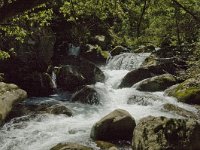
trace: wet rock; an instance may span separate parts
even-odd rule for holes
[[[60,143],[50,149],[51,150],[94,150],[92,148],[82,145],[75,143]]]
[[[94,142],[98,145],[96,146],[99,147],[104,150],[118,150],[118,148],[113,144],[108,142],[102,141],[96,141]]]
[[[147,78],[153,77],[156,76],[163,74],[169,73],[172,74],[175,72],[175,67],[174,65],[169,63],[169,64],[154,65],[146,67],[142,67],[138,69],[134,70],[130,72],[123,78],[121,83],[119,87],[119,88],[130,87],[134,85],[134,84]]]
[[[62,104],[47,103],[35,104],[27,104],[26,102],[22,102],[14,105],[12,110],[9,114],[6,119],[6,121],[8,121],[14,118],[23,116],[27,115],[34,116],[36,114],[41,114],[46,113],[58,115],[60,114],[64,114],[69,117],[73,115],[72,111],[68,108]]]
[[[59,115],[60,114],[64,114],[68,116],[72,116],[72,111],[70,109],[63,105],[57,104],[52,106],[48,108],[47,108],[46,112],[52,114]]]
[[[94,64],[84,59],[80,58],[70,57],[64,62],[62,63],[67,65],[61,65],[60,71],[58,71],[57,79],[58,83],[58,87],[59,86],[63,88],[69,87],[66,89],[72,90],[73,90],[79,86],[84,85],[97,83],[95,82],[103,82],[105,78],[105,76],[103,72]],[[70,87],[71,85],[72,89],[70,89],[69,85]],[[72,78],[71,81],[70,83],[70,78]],[[64,78],[64,82],[63,80]]]
[[[159,97],[150,93],[146,93],[142,95],[138,94],[135,94],[128,99],[127,104],[134,104],[146,106],[151,105],[153,105],[153,102],[156,101],[162,101],[164,100]]]
[[[23,90],[18,87],[17,85],[13,84],[7,84],[3,82],[0,82],[0,124],[1,124],[10,112],[12,109],[14,104],[25,99],[27,97],[27,93]]]
[[[0,73],[0,82],[4,82],[5,81],[4,74],[2,73]]]
[[[177,86],[175,86],[175,87],[168,90],[167,91],[166,93],[170,96],[176,97],[178,101],[179,101],[190,104],[198,104],[199,106],[200,102],[200,82],[199,78],[192,78],[190,79],[189,79],[185,81]]]
[[[134,52],[139,53],[147,53],[155,51],[155,46],[151,45],[146,45],[148,46],[144,46],[139,48],[134,51]]]
[[[59,69],[57,77],[57,85],[61,88],[69,91],[73,91],[74,90],[78,87],[82,85],[86,84],[86,80],[82,73],[79,71],[78,67],[74,66],[66,65],[64,66],[63,66]]]
[[[177,83],[177,82],[174,76],[170,74],[165,74],[157,76],[150,78],[146,79],[140,83],[139,84],[136,89],[142,91],[150,91],[148,92],[162,91],[173,85]]]
[[[121,109],[117,109],[107,115],[95,124],[92,128],[91,132],[90,137],[95,140],[100,140],[114,142],[121,140],[125,140],[130,141],[132,138],[132,133],[134,129],[136,124],[134,118],[126,111]]]
[[[200,119],[200,116],[197,116],[199,115],[194,113],[194,112],[186,110],[186,109],[179,107],[175,105],[171,104],[167,103],[169,104],[164,104],[163,107],[163,111],[167,112],[174,113],[183,117],[187,118]]]
[[[90,86],[84,86],[79,90],[77,91],[72,95],[71,100],[73,102],[79,102],[87,104],[99,104],[100,102],[100,96],[96,90]]]
[[[110,53],[112,55],[110,56],[115,56],[125,52],[128,52],[128,49],[122,46],[117,46],[113,48]]]
[[[169,149],[172,150],[183,150],[192,149],[196,150],[200,148],[200,142],[199,144],[200,136],[200,124],[196,121],[192,119],[177,119],[162,117],[157,117],[149,116],[139,121],[133,133],[133,138],[132,143],[133,149],[145,149],[149,150],[153,149],[158,150],[162,149],[165,150]]]
[[[54,93],[54,86],[50,75],[46,73],[32,72],[34,73],[28,74],[24,74],[24,77],[21,82],[22,87],[27,90],[28,96],[49,96],[49,95]]]

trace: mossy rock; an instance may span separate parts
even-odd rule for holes
[[[78,144],[74,143],[60,143],[50,149],[51,150],[94,150],[92,148]]]
[[[198,104],[199,106],[200,102],[200,82],[198,78],[193,78],[189,79],[180,84],[174,88],[172,88],[172,89],[168,91],[168,95],[171,96],[176,97],[178,101],[179,101],[190,104]]]
[[[112,149],[116,149],[117,150],[117,147],[113,144],[108,142],[102,141],[96,141],[94,142],[98,145],[96,146],[99,147],[104,150],[110,150],[112,147]]]
[[[134,150],[196,150],[200,149],[200,126],[199,122],[194,119],[178,119],[174,118],[158,117],[148,116],[148,117],[141,119],[137,125],[133,133],[133,137],[132,144]]]
[[[175,84],[176,84],[176,80],[174,76],[170,74],[164,74],[162,75],[157,76],[150,78],[146,79],[140,83],[137,87],[137,90],[144,91],[154,92],[155,91],[162,91],[171,86]]]

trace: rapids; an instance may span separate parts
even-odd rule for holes
[[[137,123],[139,119],[151,115],[155,116],[180,117],[169,112],[162,111],[162,106],[166,103],[171,103],[188,110],[196,112],[196,109],[188,105],[177,102],[175,98],[164,96],[164,92],[153,92],[155,93],[137,91],[134,86],[130,88],[117,89],[122,79],[129,71],[129,70],[138,68],[144,60],[149,54],[122,54],[124,55],[119,55],[111,59],[106,66],[101,67],[107,77],[104,83],[99,82],[92,86],[95,88],[100,95],[101,105],[89,105],[78,103],[71,103],[69,100],[70,96],[69,93],[67,98],[61,94],[53,95],[49,97],[37,98],[32,98],[27,101],[40,103],[47,102],[53,102],[57,101],[64,104],[73,111],[74,115],[73,117],[67,117],[64,115],[40,114],[35,116],[24,116],[13,119],[0,128],[0,150],[48,150],[55,145],[61,142],[74,142],[93,147],[94,149],[98,149],[95,144],[90,138],[90,131],[93,125],[93,124],[112,111],[118,108],[126,110],[134,117]],[[130,104],[127,104],[128,99],[134,95],[144,97],[140,100]]]

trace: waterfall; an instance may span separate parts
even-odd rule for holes
[[[113,57],[106,66],[101,68],[106,76],[106,79],[104,83],[98,82],[93,86],[100,96],[101,105],[90,105],[78,103],[73,103],[70,101],[62,101],[62,103],[72,110],[74,113],[73,117],[67,117],[63,115],[41,114],[34,117],[24,116],[14,119],[0,128],[0,150],[48,150],[55,145],[62,142],[74,142],[89,146],[96,150],[98,150],[95,143],[90,138],[90,132],[93,125],[103,117],[112,111],[118,108],[126,110],[136,119],[136,123],[142,118],[150,115],[155,116],[175,117],[180,118],[180,116],[176,115],[171,112],[167,112],[162,110],[164,104],[170,103],[190,111],[196,112],[196,109],[188,105],[176,101],[175,98],[164,96],[164,92],[147,92],[137,91],[135,87],[118,89],[118,86],[125,75],[131,70],[139,67],[147,56],[149,55],[148,53],[138,54],[126,53]],[[40,98],[44,101],[56,101],[61,102],[62,97],[59,95],[55,95],[50,97]],[[54,72],[52,72],[52,81],[56,84],[56,76]],[[36,101],[39,98],[35,98]]]
[[[56,79],[56,75],[54,71],[52,71],[51,80],[52,78],[53,88],[56,89],[57,89]]]
[[[72,44],[69,44],[68,56],[69,55],[78,56],[80,52],[80,47],[77,47]]]
[[[150,54],[151,53],[137,53],[139,54],[133,53],[125,53],[115,56],[108,61],[107,68],[113,70],[131,70],[139,68],[142,63]]]

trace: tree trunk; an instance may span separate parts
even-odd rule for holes
[[[144,1],[144,6],[143,6],[141,14],[138,22],[137,29],[137,39],[140,35],[140,30],[143,18],[145,14],[146,9],[148,8],[147,4],[147,0]]]
[[[195,13],[184,6],[177,1],[176,0],[172,0],[173,3],[184,10],[186,12],[192,16],[199,24],[200,22],[200,17],[197,17]]]

